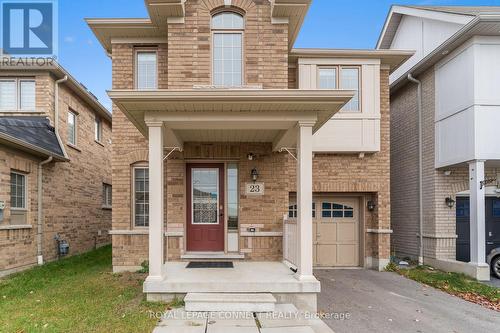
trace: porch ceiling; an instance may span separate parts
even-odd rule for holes
[[[167,129],[165,145],[180,145],[186,141],[258,142],[274,142],[276,148],[295,145],[295,129],[298,122],[312,123],[314,132],[320,128],[354,96],[354,91],[346,90],[313,90],[239,89],[196,89],[194,90],[157,90],[153,91],[115,90],[108,92],[111,99],[139,130],[143,135],[147,136],[147,122],[164,122]]]

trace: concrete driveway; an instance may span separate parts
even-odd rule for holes
[[[500,314],[496,312],[418,283],[400,276],[395,273],[356,269],[351,270],[315,270],[315,275],[321,282],[322,291],[318,299],[318,310],[328,313],[337,313],[336,319],[325,319],[326,323],[337,333],[350,332],[434,332],[459,333],[496,332],[500,326]],[[349,313],[348,319],[341,320],[342,314]]]

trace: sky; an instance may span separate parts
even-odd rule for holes
[[[83,18],[124,17],[148,17],[143,0],[59,0],[59,53],[58,60],[75,78],[81,82],[95,95],[104,106],[111,110],[111,103],[106,93],[111,87],[111,61],[85,22]],[[296,42],[294,47],[315,48],[343,48],[366,49],[374,48],[391,5],[396,4],[429,5],[495,5],[500,6],[500,0],[314,0]]]

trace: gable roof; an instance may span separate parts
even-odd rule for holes
[[[406,15],[420,17],[447,22],[455,23],[465,25],[471,22],[471,20],[478,16],[488,14],[500,14],[500,6],[427,6],[393,5],[389,12],[375,48],[382,49],[388,49],[391,45],[400,24],[402,17]]]
[[[49,118],[35,116],[24,116],[22,117],[0,117],[0,142],[9,145],[15,146],[32,154],[40,156],[51,156],[58,160],[67,160],[56,136],[54,128],[50,124]]]

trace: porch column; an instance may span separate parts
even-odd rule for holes
[[[484,180],[484,160],[476,160],[469,162],[470,197],[470,264],[477,266],[486,265],[485,252],[486,241],[485,238],[485,186],[481,186],[480,182]]]
[[[298,270],[296,276],[298,280],[314,279],[313,272],[313,252],[312,243],[313,239],[312,232],[313,227],[312,224],[312,133],[313,123],[308,123],[298,122],[297,153],[297,205],[298,241]]]
[[[149,138],[149,273],[148,280],[161,280],[163,277],[164,251],[164,178],[163,155],[163,122],[148,122]]]

